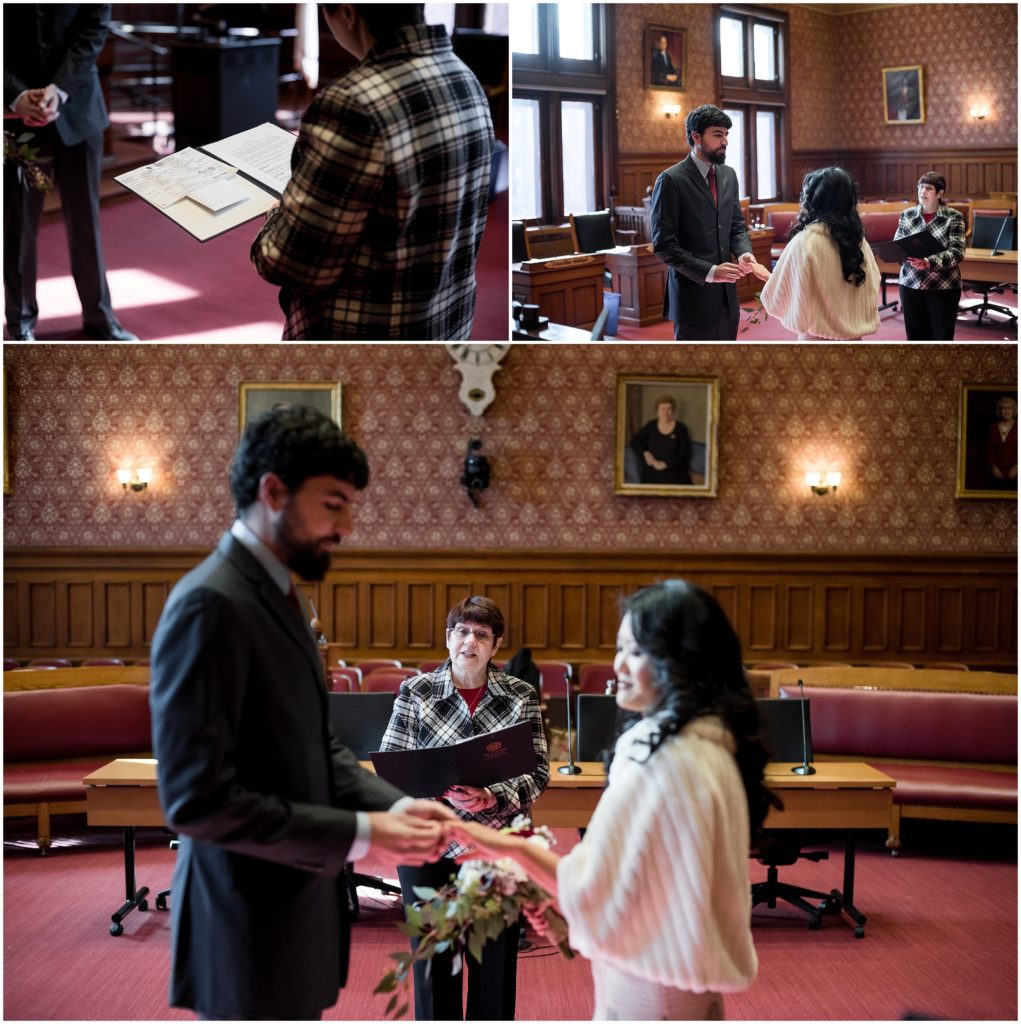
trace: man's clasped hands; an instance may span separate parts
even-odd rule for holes
[[[735,282],[748,274],[753,274],[761,280],[766,281],[770,276],[770,271],[764,266],[757,262],[753,254],[744,252],[738,259],[737,263],[726,262],[716,265],[713,279],[715,283]]]
[[[375,853],[384,851],[396,857],[400,864],[415,865],[433,862],[443,855],[452,841],[465,839],[464,832],[457,834],[464,824],[444,802],[428,799],[414,799],[401,802],[396,811],[369,813],[371,833],[370,846]],[[452,803],[471,812],[495,807],[495,798],[489,790],[464,786],[448,792],[445,796]]]
[[[42,127],[51,123],[59,117],[60,95],[55,85],[50,84],[45,87],[26,90],[18,99],[15,105],[15,111],[27,127]]]

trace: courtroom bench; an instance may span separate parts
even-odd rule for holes
[[[895,779],[892,816],[886,845],[896,853],[899,847],[902,818],[959,821],[1017,823],[1017,694],[841,687],[804,686],[804,697],[809,701],[813,755],[818,760],[861,760]],[[796,685],[782,685],[779,697],[798,700],[801,689]]]
[[[4,689],[4,817],[35,817],[38,846],[44,855],[51,845],[50,815],[86,813],[84,777],[117,757],[151,756],[151,727],[147,685],[115,682],[104,685],[69,686]],[[58,672],[78,672],[73,669],[50,671],[49,677]]]

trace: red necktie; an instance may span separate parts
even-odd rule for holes
[[[708,181],[714,205],[718,205],[715,166],[711,166],[708,173]]]
[[[296,589],[292,583],[290,590],[287,596],[288,603],[299,617],[304,619],[302,612],[301,606]]]

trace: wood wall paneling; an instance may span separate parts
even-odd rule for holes
[[[612,660],[622,598],[657,579],[680,575],[707,586],[733,621],[750,660],[864,661],[881,656],[919,662],[950,656],[973,665],[1016,666],[1017,574],[1013,557],[890,556],[871,561],[851,556],[772,555],[720,556],[679,554],[499,551],[472,554],[401,551],[347,551],[321,584],[302,584],[324,623],[328,640],[351,661],[382,654],[412,661],[442,655],[446,610],[471,593],[485,593],[501,607],[507,619],[506,653],[528,646],[537,659]],[[12,549],[5,554],[5,655],[23,658],[46,656],[146,658],[160,611],[173,583],[205,553],[155,550],[99,554],[91,550]]]

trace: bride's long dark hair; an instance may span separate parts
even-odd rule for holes
[[[740,642],[721,607],[713,597],[695,585],[682,580],[669,580],[642,589],[629,598],[624,606],[637,646],[651,658],[655,671],[653,686],[662,694],[657,732],[650,738],[650,758],[667,738],[677,733],[695,718],[712,715],[720,717],[736,741],[735,759],[746,791],[752,837],[757,835],[771,804],[778,803],[763,782],[763,769],[769,758],[761,737],[759,713],[743,669]],[[634,723],[638,716],[632,715],[619,721],[621,731]]]
[[[788,240],[814,222],[820,222],[826,225],[839,253],[843,279],[861,288],[866,279],[862,246],[864,228],[857,210],[857,190],[851,175],[843,168],[831,166],[810,172],[805,176],[800,201],[802,207],[789,232]]]

